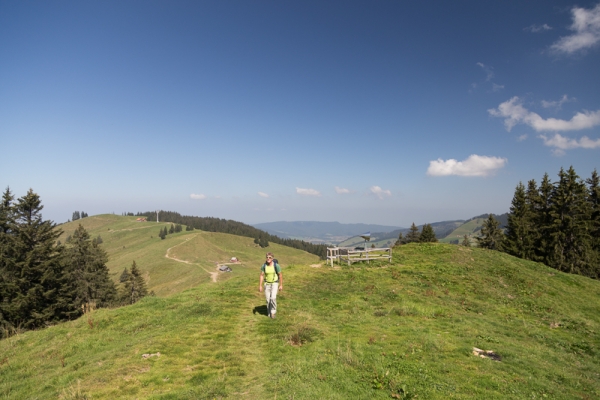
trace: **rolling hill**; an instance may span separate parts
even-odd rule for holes
[[[37,331],[18,333],[0,342],[0,393],[3,399],[157,399],[292,398],[299,399],[398,398],[447,399],[600,398],[600,303],[600,282],[583,277],[561,273],[538,263],[517,259],[504,253],[444,244],[411,244],[395,249],[392,262],[329,267],[315,261],[315,256],[282,248],[272,248],[284,262],[284,290],[280,293],[278,319],[266,318],[263,293],[258,293],[257,264],[265,249],[255,248],[244,238],[195,231],[170,235],[163,242],[156,238],[160,224],[138,223],[124,217],[100,216],[82,220],[94,237],[100,234],[110,255],[111,271],[117,274],[134,259],[146,271],[158,296],[145,298],[131,306],[93,311],[76,320]],[[209,274],[217,263],[233,255],[239,256],[244,263],[213,282]],[[474,347],[489,352],[487,357],[473,354]]]

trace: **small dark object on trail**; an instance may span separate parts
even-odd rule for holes
[[[223,265],[219,267],[219,270],[225,272],[232,272],[232,269],[230,267]]]

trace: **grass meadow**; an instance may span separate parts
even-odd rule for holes
[[[176,273],[176,268],[197,268],[198,283],[174,284],[182,290],[167,291],[169,276],[154,278],[155,270],[147,270],[161,295],[145,298],[132,306],[93,311],[76,320],[37,331],[21,333],[0,341],[0,399],[318,399],[472,399],[600,399],[600,282],[558,272],[545,266],[493,251],[442,244],[410,244],[394,249],[393,262],[330,267],[292,249],[270,247],[283,265],[284,289],[278,298],[277,320],[267,318],[263,294],[258,292],[258,276],[264,250],[244,246],[246,238],[195,231],[177,234],[147,249]],[[225,254],[239,256],[244,262],[214,282],[200,269]],[[123,266],[112,259],[121,251],[101,234],[111,253],[112,270],[119,271]],[[473,347],[494,351],[501,361],[474,356]],[[123,245],[141,253],[141,236]],[[191,264],[165,259],[165,251],[180,243],[170,254]],[[138,265],[160,265],[139,255]],[[122,264],[131,264],[122,253]]]

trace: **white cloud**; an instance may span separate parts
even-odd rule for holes
[[[522,30],[529,31],[535,33],[550,30],[554,29],[553,28],[547,24],[539,25],[534,24],[527,27]]]
[[[497,92],[504,89],[504,85],[500,85],[493,83],[492,84],[492,90],[493,92]]]
[[[391,191],[389,190],[383,190],[381,187],[377,186],[372,186],[370,189],[371,193],[372,193],[382,200],[385,196],[391,196]]]
[[[349,194],[350,192],[350,190],[345,188],[341,188],[337,186],[335,188],[336,193],[339,194]]]
[[[522,134],[524,135],[520,135],[517,139],[517,141],[521,142],[522,141],[526,140],[528,136],[527,134]]]
[[[590,128],[600,124],[600,110],[593,112],[588,111],[578,112],[569,121],[553,118],[544,119],[539,115],[524,108],[519,97],[516,96],[511,99],[499,105],[498,109],[489,109],[488,112],[493,116],[505,118],[504,123],[509,132],[516,124],[521,123],[528,125],[537,131],[563,131],[578,130]]]
[[[265,198],[269,198],[269,195],[263,192],[258,192],[258,195],[261,197]]]
[[[557,52],[562,53],[570,54],[590,48],[596,45],[600,42],[600,3],[591,9],[576,7],[571,9],[573,21],[570,29],[576,33],[568,36],[561,37],[558,41],[551,45],[551,49]]]
[[[314,189],[310,189],[300,188],[296,187],[296,193],[305,196],[311,196],[320,197],[321,195],[322,194],[318,191]]]
[[[506,158],[482,156],[476,155],[470,155],[465,161],[458,161],[454,159],[450,159],[445,161],[441,159],[431,161],[428,169],[427,174],[431,176],[448,176],[452,175],[463,176],[487,176],[492,174],[497,170],[505,166],[507,162]]]
[[[191,195],[190,193],[190,198],[196,200],[203,200],[207,198],[208,197],[203,194],[196,194],[192,193]]]
[[[541,105],[545,108],[552,108],[561,109],[563,104],[570,102],[572,102],[576,100],[575,98],[569,98],[565,93],[559,101],[548,101],[542,100]]]
[[[565,137],[557,133],[553,137],[548,137],[545,135],[539,135],[539,138],[541,138],[546,146],[555,148],[562,151],[571,149],[580,148],[591,149],[600,148],[600,139],[593,140],[585,136],[581,137],[579,140],[571,138]]]

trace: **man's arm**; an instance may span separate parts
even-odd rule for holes
[[[283,284],[282,273],[280,272],[278,273],[279,281],[279,290],[282,291],[283,289]]]

